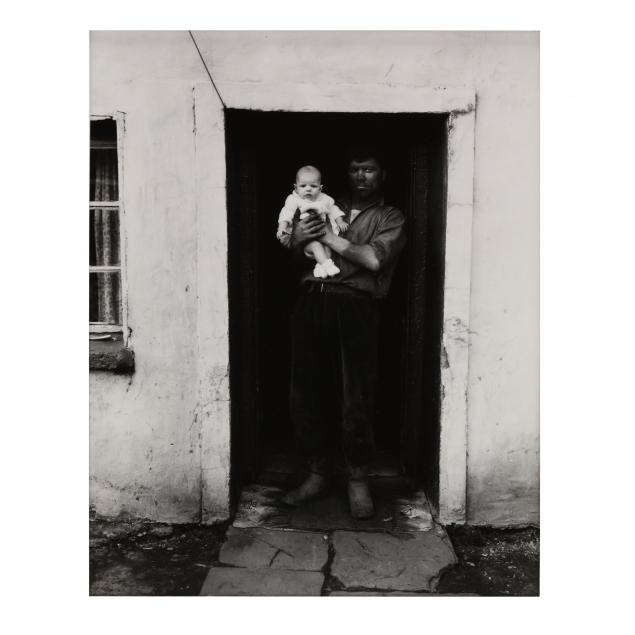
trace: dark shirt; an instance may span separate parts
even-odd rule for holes
[[[384,298],[388,293],[398,256],[406,243],[405,226],[405,218],[400,210],[384,203],[382,198],[362,208],[351,224],[348,230],[341,235],[354,244],[368,244],[373,248],[380,263],[379,271],[374,272],[355,264],[333,251],[332,258],[334,262],[340,269],[340,274],[322,280],[314,277],[312,273],[315,262],[311,259],[305,257],[306,269],[301,276],[301,282],[320,282],[346,285],[368,293],[377,298]],[[351,202],[344,199],[336,201],[338,205],[345,213],[344,221],[350,222]]]

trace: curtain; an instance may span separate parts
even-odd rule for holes
[[[91,211],[91,233],[90,264],[98,266],[120,266],[119,231],[119,213],[117,208],[107,208],[93,207]],[[91,321],[112,324],[121,324],[121,298],[120,271],[91,273]],[[117,153],[115,149],[91,149],[91,165],[90,196],[92,201],[118,201]]]

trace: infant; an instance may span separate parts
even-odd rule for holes
[[[291,231],[296,210],[300,209],[300,219],[306,218],[311,213],[319,214],[323,221],[328,217],[334,233],[338,234],[348,229],[348,224],[343,220],[344,212],[340,210],[331,197],[322,192],[321,174],[318,169],[312,166],[305,166],[298,169],[294,190],[287,198],[278,218],[277,238],[283,242],[288,241]],[[331,252],[329,248],[318,241],[311,241],[305,248],[305,253],[312,256],[316,262],[313,272],[314,277],[323,278],[337,275],[340,271],[331,258]]]

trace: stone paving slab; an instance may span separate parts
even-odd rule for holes
[[[227,532],[227,538],[220,551],[219,559],[222,563],[239,567],[315,571],[320,571],[328,560],[328,536],[322,533],[277,530],[258,528],[242,528],[230,527]]]
[[[335,487],[328,497],[297,508],[288,508],[280,500],[286,489],[273,485],[255,484],[243,489],[234,523],[235,528],[261,527],[323,531],[342,530],[384,531],[391,532],[415,532],[428,531],[435,527],[429,504],[423,491],[412,490],[407,479],[400,477],[380,478],[371,478],[371,488],[375,504],[375,514],[373,518],[365,520],[356,520],[350,517],[348,501],[345,489],[342,485]]]
[[[415,592],[395,592],[373,591],[334,591],[329,594],[329,596],[351,597],[360,596],[384,596],[388,597],[392,596],[397,597],[402,597],[406,596],[411,597],[481,597],[477,594],[467,593],[450,594],[434,593],[423,592],[419,593]]]
[[[348,589],[357,590],[379,589],[389,591],[434,591],[441,570],[457,562],[454,551],[440,532],[435,531],[395,534],[363,532],[337,531],[333,533],[333,543],[335,555],[330,572]]]
[[[340,597],[373,596],[397,596],[401,597],[404,596],[419,597],[433,595],[429,593],[403,592],[395,591],[397,592],[372,591],[334,591],[329,594],[329,597]]]
[[[324,580],[323,574],[317,572],[295,571],[267,569],[249,569],[225,567],[215,567],[210,570],[199,595],[206,596],[319,596]]]

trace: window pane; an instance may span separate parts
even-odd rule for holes
[[[115,325],[122,325],[121,312],[122,301],[121,294],[121,274],[119,270],[115,272],[108,272],[90,273],[89,294],[90,292],[90,322],[104,323]]]
[[[90,155],[90,201],[118,201],[118,186],[117,150],[114,148],[91,148]]]
[[[89,242],[90,248],[90,266],[96,266],[113,265],[117,266],[120,264],[119,219],[119,214],[117,209],[107,208],[96,208],[90,210],[90,238]]]

